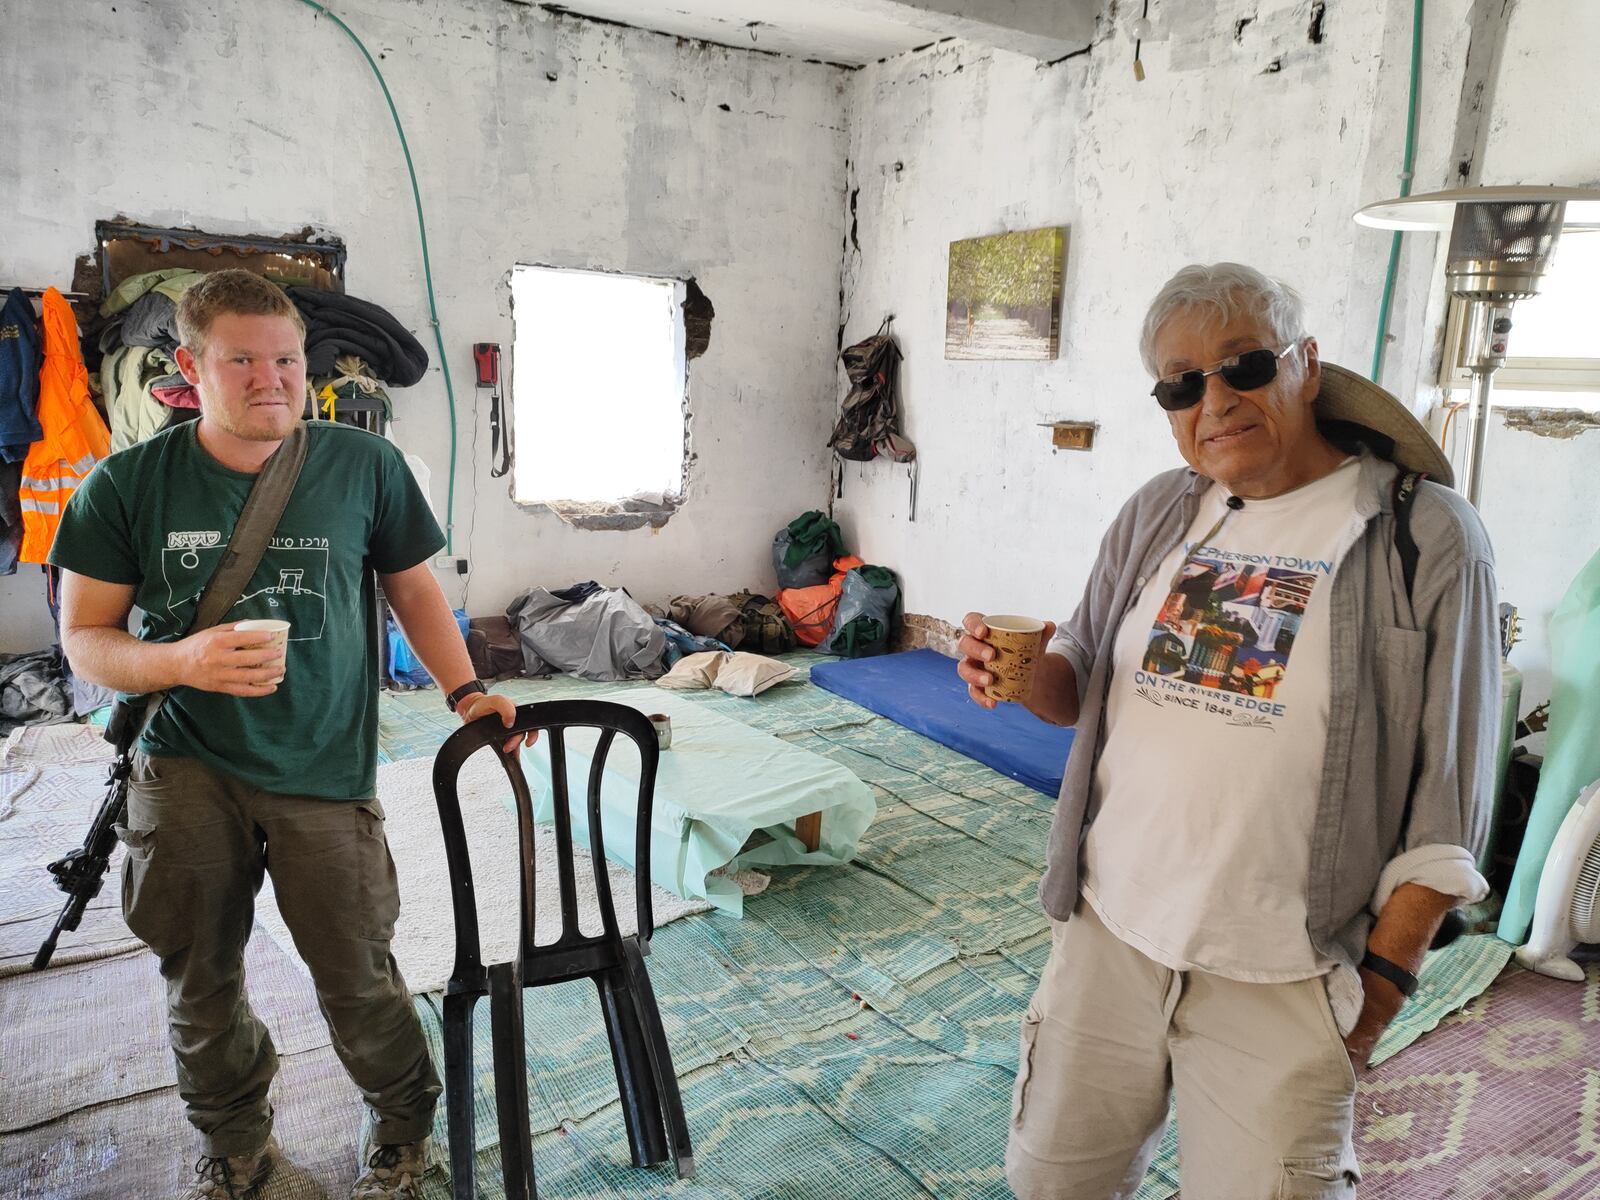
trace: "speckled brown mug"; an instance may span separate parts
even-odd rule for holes
[[[1020,702],[1030,695],[1034,671],[1042,651],[1041,636],[1045,626],[1042,620],[1019,615],[995,615],[982,618],[989,631],[986,641],[995,649],[995,655],[984,668],[996,678],[985,690],[985,694],[993,700]]]

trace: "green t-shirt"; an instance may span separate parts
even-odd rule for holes
[[[244,698],[180,687],[172,690],[139,744],[150,755],[188,756],[270,791],[354,801],[374,796],[377,747],[379,649],[376,626],[374,574],[404,571],[438,552],[445,540],[400,452],[383,438],[348,426],[309,421],[307,455],[293,495],[251,583],[222,623],[261,617],[291,621],[284,682],[269,696]],[[140,639],[165,643],[183,637],[193,620],[198,601],[222,554],[256,477],[224,468],[198,444],[195,422],[187,422],[113,455],[96,466],[68,503],[49,557],[53,565],[106,582],[132,585],[143,616]]]

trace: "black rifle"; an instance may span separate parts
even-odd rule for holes
[[[124,817],[132,760],[132,746],[142,722],[144,703],[142,698],[130,703],[119,698],[113,706],[105,737],[118,750],[107,777],[107,791],[81,846],[47,865],[57,887],[69,897],[52,930],[36,954],[31,967],[40,971],[49,965],[61,933],[77,930],[89,903],[99,894],[118,840],[115,827]]]

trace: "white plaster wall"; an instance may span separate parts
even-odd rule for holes
[[[1483,181],[1589,186],[1600,185],[1600,87],[1595,84],[1595,60],[1600,48],[1600,5],[1588,0],[1516,0],[1506,37],[1483,158]]]
[[[1259,4],[1240,11],[1215,1],[1161,7],[1156,39],[1143,46],[1147,80],[1136,83],[1126,29],[1103,24],[1091,53],[1050,67],[956,42],[866,68],[851,79],[851,175],[858,246],[846,259],[846,341],[870,334],[890,311],[906,355],[902,379],[907,432],[919,449],[921,476],[915,524],[909,520],[905,467],[846,464],[838,515],[856,551],[903,574],[907,609],[957,621],[966,610],[1023,611],[1063,620],[1075,607],[1103,531],[1124,499],[1151,474],[1182,463],[1137,357],[1137,332],[1148,300],[1173,271],[1189,261],[1243,260],[1298,287],[1325,358],[1365,373],[1370,364],[1389,236],[1353,224],[1356,207],[1398,193],[1412,12],[1409,0],[1350,0],[1327,7],[1321,44],[1310,43],[1308,3]],[[1060,357],[1053,363],[945,361],[943,307],[948,244],[957,238],[1058,223],[1070,226]],[[1564,50],[1553,79],[1542,48],[1562,42],[1592,45],[1596,9],[1563,0],[1522,0],[1511,35],[1490,145],[1514,141],[1520,158],[1505,181],[1581,183],[1596,170],[1594,137],[1534,136],[1533,126],[1562,90],[1589,86],[1582,53]],[[1600,435],[1563,443],[1499,430],[1491,434],[1484,509],[1502,550],[1506,598],[1545,615],[1575,571],[1574,552],[1553,546],[1573,534],[1593,552],[1592,503],[1560,502],[1548,537],[1527,538],[1494,510],[1526,480],[1527,446],[1558,485],[1592,477]],[[1451,156],[1468,45],[1466,0],[1428,4],[1414,191],[1455,185]],[[1437,394],[1428,379],[1437,340],[1435,238],[1405,240],[1383,381],[1422,415]],[[1094,451],[1052,453],[1044,421],[1066,418],[1100,422]],[[1520,656],[1548,662],[1537,619]]]
[[[591,578],[628,587],[638,599],[769,584],[772,531],[825,498],[837,318],[845,71],[577,20],[497,0],[347,0],[336,8],[379,59],[409,136],[428,223],[434,282],[455,387],[459,440],[454,546],[474,562],[468,606],[473,615],[500,611],[518,590]],[[68,285],[73,257],[90,249],[94,220],[117,215],[220,232],[282,233],[310,224],[343,238],[349,247],[348,290],[389,307],[434,353],[409,183],[386,105],[359,52],[331,23],[291,0],[252,4],[66,0],[56,5],[8,5],[0,48],[0,279]],[[687,505],[660,531],[578,532],[547,511],[513,507],[505,481],[488,478],[487,410],[472,386],[471,342],[513,343],[507,272],[517,261],[695,277],[717,309],[709,351],[690,366],[694,466]],[[437,361],[422,384],[396,392],[395,442],[427,461],[442,524],[450,431]],[[49,623],[30,616],[38,575],[0,582],[0,649],[34,647],[49,639]],[[517,452],[531,458],[564,452],[525,433]]]
[[[37,566],[20,566],[16,575],[0,578],[0,653],[19,653],[43,648],[55,640],[54,628],[48,611],[45,579]]]

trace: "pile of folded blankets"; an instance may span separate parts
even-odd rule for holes
[[[376,304],[345,294],[298,286],[286,289],[306,324],[307,373],[320,417],[338,419],[341,412],[381,410],[387,420],[393,414],[385,387],[410,387],[422,379],[430,362],[426,350],[392,315]]]
[[[173,354],[179,343],[175,312],[181,296],[205,274],[186,267],[144,272],[122,281],[102,305],[98,345],[102,355],[98,381],[115,451],[126,448],[179,421],[198,416],[199,396],[178,370]],[[382,411],[386,420],[393,415],[387,387],[409,387],[421,380],[429,364],[428,354],[414,336],[381,306],[350,295],[303,286],[285,288],[305,323],[309,400],[319,417],[344,420],[359,412]]]
[[[176,324],[176,305],[188,289],[204,275],[187,267],[146,272],[124,280],[104,301],[99,312],[106,321],[99,333],[99,347],[103,355],[99,375],[101,396],[110,430],[112,451],[127,448],[165,428],[170,422],[198,416],[199,396],[179,372],[173,355],[179,343]]]

